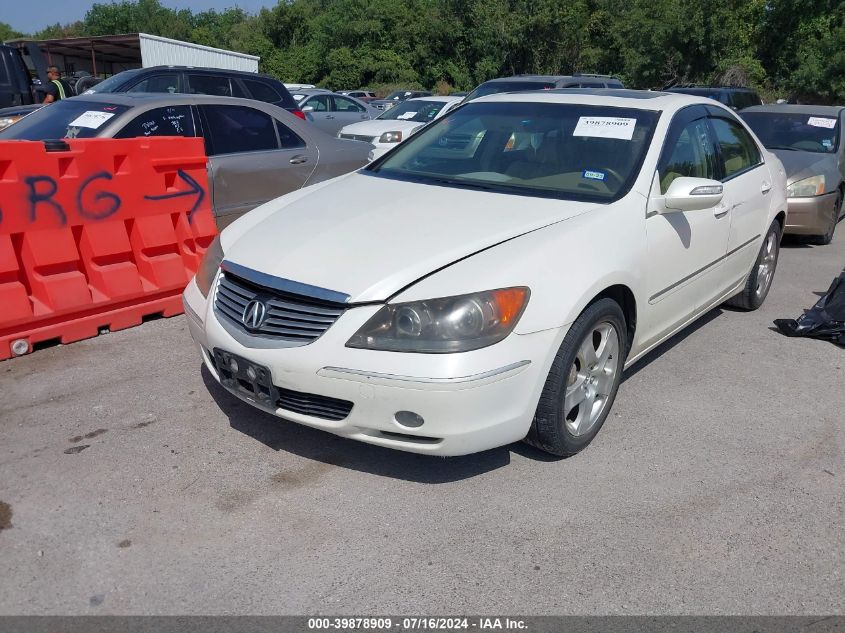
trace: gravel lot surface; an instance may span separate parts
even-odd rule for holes
[[[845,350],[826,342],[785,338],[771,329],[773,318],[796,318],[845,266],[845,222],[831,247],[786,245],[768,302],[754,314],[715,310],[627,373],[610,418],[592,446],[574,458],[559,461],[519,444],[468,457],[444,459],[395,452],[346,440],[257,412],[223,391],[202,368],[181,316],[0,363],[0,614],[457,614],[832,614],[845,612]]]

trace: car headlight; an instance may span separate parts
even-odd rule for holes
[[[381,135],[378,142],[385,143],[397,143],[401,142],[402,138],[402,131],[392,131],[390,132],[386,132]]]
[[[215,277],[224,257],[219,235],[217,235],[209,246],[201,262],[196,274],[196,282],[199,289],[204,297],[208,297],[209,292]]]
[[[523,312],[531,292],[525,287],[514,287],[457,296],[420,301],[385,305],[358,330],[346,344],[347,347],[386,351],[428,353],[452,353],[470,351],[491,345],[500,341],[510,334]]]
[[[791,198],[794,197],[810,197],[823,194],[825,189],[825,179],[824,175],[816,175],[793,183],[787,187],[787,196]]]

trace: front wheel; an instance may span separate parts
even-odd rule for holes
[[[827,230],[825,234],[814,236],[810,238],[810,242],[817,245],[827,245],[832,242],[837,225],[839,221],[843,202],[842,194],[840,193],[835,200],[832,218]]]
[[[572,456],[587,446],[599,431],[610,410],[621,380],[627,346],[625,318],[620,306],[612,299],[606,298],[593,303],[576,319],[563,341],[550,369],[526,442],[544,451],[561,456]]]
[[[778,221],[774,220],[765,237],[759,253],[754,265],[748,276],[745,286],[742,291],[727,301],[727,305],[743,310],[752,311],[758,309],[763,303],[771,287],[778,261],[779,256],[781,233],[781,227]]]

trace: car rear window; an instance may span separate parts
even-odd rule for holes
[[[282,101],[282,96],[271,86],[260,81],[245,79],[242,80],[254,99],[270,103],[276,103]]]
[[[434,122],[371,166],[366,173],[394,179],[533,196],[606,201],[617,199],[627,192],[640,168],[644,154],[650,142],[658,113],[646,110],[575,104],[495,102],[469,103]]]
[[[129,106],[106,103],[84,101],[77,98],[66,100],[62,100],[35,111],[0,133],[0,139],[40,140],[66,138],[95,138],[117,116],[129,110]]]
[[[486,95],[510,92],[541,90],[549,90],[555,88],[555,82],[549,81],[496,81],[484,83],[480,85],[467,96],[465,100],[469,101]]]
[[[794,150],[821,153],[834,153],[838,150],[839,118],[836,114],[819,114],[787,112],[744,112],[739,115],[749,126],[768,149]]]

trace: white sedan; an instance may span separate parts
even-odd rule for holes
[[[577,95],[554,91],[496,95],[470,102],[441,118],[367,168],[268,202],[229,226],[210,247],[199,272],[183,294],[190,331],[212,376],[233,394],[274,415],[364,442],[420,453],[458,456],[522,440],[557,455],[573,455],[591,442],[609,414],[624,369],[723,301],[746,311],[760,307],[772,285],[787,208],[784,168],[732,111],[708,99],[660,92],[580,90]]]
[[[372,120],[353,123],[342,128],[338,134],[339,138],[363,141],[375,146],[370,159],[378,158],[416,132],[428,123],[444,115],[462,102],[462,97],[440,96],[430,96],[406,100],[391,108]]]

